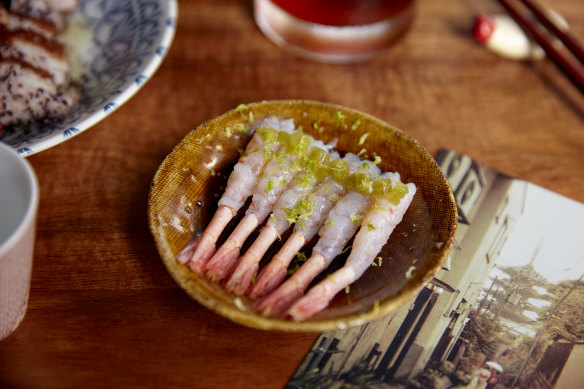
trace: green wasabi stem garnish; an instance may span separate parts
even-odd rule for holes
[[[399,182],[394,186],[389,178],[383,178],[385,179],[378,178],[373,183],[373,190],[372,195],[378,198],[382,198],[390,202],[395,205],[398,205],[402,198],[409,192],[409,188],[401,182]]]
[[[202,144],[205,140],[210,138],[211,136],[212,135],[208,133],[204,135],[203,136],[196,139],[195,140],[196,143],[198,144]]]
[[[382,178],[384,179],[379,179],[375,180],[372,185],[372,190],[373,188],[372,194],[377,197],[383,197],[388,194],[391,193],[393,185],[391,180],[387,178]]]
[[[352,222],[355,224],[360,224],[363,218],[363,215],[358,215],[352,214],[350,217]]]
[[[290,134],[286,132],[282,131],[278,131],[277,134],[277,142],[283,145],[287,145],[289,143],[290,139]]]
[[[304,230],[306,230],[304,223],[308,218],[313,211],[317,201],[311,201],[305,195],[297,204],[296,208],[292,209],[287,208],[283,209],[287,214],[286,219],[290,224],[296,224],[300,226]]]
[[[269,149],[270,148],[265,147],[262,151],[262,155],[265,161],[267,162],[271,158],[273,154]]]
[[[337,125],[342,125],[344,122],[345,117],[344,116],[342,112],[338,111],[336,111],[333,115],[334,118],[336,119]]]
[[[264,127],[263,126],[257,128],[256,132],[261,138],[266,146],[266,147],[270,147],[278,142],[279,135],[277,130],[276,130],[272,128]]]
[[[370,175],[366,172],[362,171],[358,171],[354,176],[355,182],[355,189],[362,194],[367,195],[371,194],[372,190],[372,181]]]
[[[358,144],[361,145],[364,143],[367,138],[369,134],[367,133],[365,133],[359,137]]]
[[[291,134],[288,142],[286,146],[287,151],[291,154],[293,154],[299,157],[305,155],[313,141],[312,139],[301,131],[296,131]]]
[[[350,185],[344,185],[348,183],[350,177],[351,177],[350,173],[349,164],[346,160],[342,159],[337,159],[329,162],[329,168],[335,180],[347,188]]]
[[[373,306],[373,314],[377,315],[378,314],[380,309],[379,306],[379,300],[375,300]]]
[[[287,159],[288,155],[284,152],[280,152],[282,153],[276,153],[274,157],[275,157],[278,164],[281,164]]]
[[[360,120],[358,119],[356,119],[351,126],[351,130],[355,130],[359,127],[360,123]]]
[[[269,183],[264,191],[266,193],[268,193],[275,188],[276,184],[276,182],[275,180],[271,180],[267,182]]]
[[[368,162],[363,162],[360,167],[360,170],[366,170],[370,169],[370,166]]]
[[[300,175],[299,179],[300,185],[304,188],[309,188],[315,185],[316,184],[316,180],[315,176],[311,173],[305,173]]]
[[[303,165],[305,170],[314,174],[317,179],[320,180],[324,179],[325,177],[329,175],[328,167],[328,163],[330,160],[330,155],[324,150],[318,147],[313,147],[309,155],[305,156],[303,159]]]
[[[390,194],[384,196],[385,199],[395,205],[398,205],[401,200],[405,195],[409,193],[409,188],[403,183],[399,182],[392,190]]]
[[[303,170],[300,161],[296,160],[295,160],[291,163],[290,167],[290,171],[293,173],[298,172],[302,170]]]
[[[247,134],[250,132],[251,128],[242,123],[239,123],[234,126],[234,128],[238,131]]]

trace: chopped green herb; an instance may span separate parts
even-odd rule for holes
[[[382,161],[381,157],[377,155],[376,156],[375,154],[373,163],[376,165],[380,164]]]
[[[351,130],[356,130],[360,124],[360,119],[356,119],[351,126]]]
[[[223,129],[225,133],[228,137],[231,137],[232,136],[231,127],[228,127],[228,126]]]
[[[365,133],[359,137],[359,139],[358,144],[361,145],[364,143],[369,134],[367,133]]]
[[[337,125],[342,125],[344,122],[344,118],[345,120],[343,113],[339,111],[336,111],[333,115],[333,116],[336,120],[337,121]]]
[[[376,230],[376,227],[370,222],[369,221],[367,225],[368,231],[369,232]]]
[[[352,214],[350,217],[352,222],[356,224],[360,223],[362,221],[363,217],[364,216],[360,215]]]
[[[194,140],[198,143],[196,144],[202,144],[205,140],[210,138],[212,134],[208,133],[203,136],[199,138],[198,138]]]
[[[284,208],[284,211],[287,212],[286,220],[291,224],[295,223],[305,230],[304,222],[313,211],[317,201],[310,201],[307,197],[303,197],[298,203],[295,209]]]
[[[314,129],[318,129],[318,128],[320,124],[320,119],[318,119],[314,121],[312,125]]]
[[[244,123],[239,123],[234,126],[234,127],[236,130],[241,132],[247,134],[249,133],[251,129],[243,124]]]
[[[240,111],[247,108],[247,105],[245,104],[239,104],[235,109],[235,111]]]
[[[324,225],[324,226],[335,225],[336,225],[336,222],[332,221],[328,221],[330,222],[326,222]]]
[[[233,300],[233,301],[235,305],[238,309],[242,311],[246,311],[247,309],[247,308],[240,298],[238,297]]]
[[[412,277],[414,270],[415,272],[416,267],[414,266],[410,266],[408,270],[406,271],[405,276],[408,280],[409,279]]]
[[[275,184],[276,184],[275,180],[269,180],[266,189],[264,191],[265,193],[269,193],[271,190],[275,188]]]

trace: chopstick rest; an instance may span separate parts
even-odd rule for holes
[[[492,52],[504,58],[516,60],[542,60],[545,56],[545,51],[528,35],[524,31],[515,20],[506,14],[496,14],[490,15],[482,13],[476,16],[473,24],[472,33],[474,38]],[[551,19],[562,29],[569,29],[567,21],[560,15],[557,12],[549,10],[549,14]],[[559,49],[562,45],[561,41],[557,39],[553,39],[553,44]]]

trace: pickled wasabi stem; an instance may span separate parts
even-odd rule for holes
[[[294,178],[274,206],[271,214],[265,226],[258,237],[251,246],[239,260],[232,274],[226,284],[226,288],[236,294],[241,295],[246,292],[258,270],[260,260],[273,242],[277,239],[294,223],[304,214],[310,210],[311,205],[306,199],[307,194],[311,192],[323,176],[320,172],[322,164],[339,157],[337,153],[330,154],[326,151],[318,147],[313,147],[309,154],[299,164],[304,168]]]
[[[238,161],[229,177],[225,191],[218,203],[218,208],[211,221],[202,234],[191,241],[177,256],[177,261],[188,265],[194,272],[201,272],[209,259],[214,253],[217,239],[230,221],[252,193],[252,189],[256,185],[260,171],[264,168],[266,160],[263,156],[267,153],[272,154],[282,147],[278,142],[278,131],[265,126],[271,126],[281,128],[279,132],[290,133],[294,130],[293,119],[281,120],[274,118],[268,118],[263,120],[256,129],[243,154]]]
[[[208,277],[215,281],[223,280],[232,272],[239,256],[242,245],[254,229],[264,221],[281,195],[285,190],[288,184],[298,172],[290,167],[310,153],[315,142],[314,138],[297,130],[290,134],[283,132],[277,133],[279,143],[281,147],[277,153],[273,153],[268,159],[262,171],[259,179],[253,190],[252,201],[243,218],[232,233],[205,266],[205,271]]]

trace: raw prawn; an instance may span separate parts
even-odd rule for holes
[[[256,283],[257,288],[251,290],[257,293],[253,297],[260,297],[260,295],[267,295],[264,299],[260,300],[256,307],[259,311],[268,316],[277,316],[281,314],[295,301],[300,298],[311,281],[320,273],[329,266],[333,259],[339,255],[347,243],[357,230],[370,201],[369,197],[355,191],[351,191],[340,200],[330,212],[324,225],[318,232],[320,238],[313,249],[311,257],[296,270],[294,274],[278,287],[279,282],[270,282],[274,278],[263,277],[264,284]]]
[[[318,147],[314,147],[308,159],[312,167],[306,172],[298,174],[293,180],[278,200],[268,221],[258,237],[244,255],[240,258],[234,271],[225,286],[229,290],[240,295],[245,293],[258,269],[260,260],[273,242],[277,239],[291,226],[292,220],[289,213],[303,203],[306,196],[311,192],[322,177],[322,165],[327,163],[332,158],[337,159],[339,154],[333,153],[332,157],[324,150]]]
[[[315,206],[313,211],[306,215],[305,220],[295,226],[294,232],[282,248],[274,257],[270,263],[262,270],[256,282],[249,292],[250,298],[258,298],[268,293],[280,285],[286,276],[288,267],[294,256],[302,247],[316,235],[330,211],[336,203],[346,191],[343,184],[344,178],[361,170],[370,176],[378,174],[379,170],[376,166],[360,159],[355,154],[347,153],[343,159],[345,164],[338,163],[340,170],[336,174],[322,182],[318,187],[316,193],[308,197],[309,201],[314,202]]]
[[[384,197],[379,197],[374,200],[373,204],[366,213],[361,224],[361,227],[354,240],[352,250],[344,266],[330,275],[311,289],[301,298],[292,305],[287,314],[295,320],[299,321],[307,319],[327,307],[336,294],[355,281],[365,272],[382,248],[387,242],[394,229],[401,221],[414,196],[416,189],[415,184],[406,184],[407,192],[396,205]],[[382,177],[393,175],[385,173]]]
[[[293,164],[297,163],[299,156],[305,154],[313,142],[313,138],[297,130],[289,136],[295,139],[289,139],[286,143],[285,150],[278,154],[271,156],[261,172],[261,176],[253,190],[252,201],[245,215],[228,238],[207,263],[204,270],[210,279],[216,281],[222,280],[231,273],[234,265],[239,257],[240,250],[244,242],[257,226],[261,224],[269,214],[278,199],[297,172],[292,169]]]
[[[215,244],[223,230],[244,204],[247,198],[252,194],[252,190],[256,184],[260,173],[265,164],[264,151],[272,153],[278,150],[281,145],[274,137],[275,131],[264,131],[268,128],[273,128],[290,133],[294,130],[294,123],[292,119],[282,120],[275,118],[267,118],[260,125],[252,137],[246,148],[244,153],[235,166],[228,180],[225,191],[218,203],[218,208],[211,221],[202,234],[188,244],[177,256],[177,261],[181,263],[189,263],[190,268],[196,272],[201,272],[209,259],[215,251]]]

